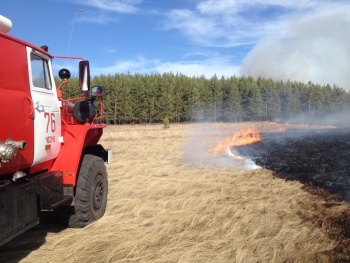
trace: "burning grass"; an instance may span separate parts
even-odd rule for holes
[[[231,147],[235,147],[239,146],[248,145],[258,142],[262,139],[260,135],[255,129],[251,128],[250,128],[246,130],[240,130],[235,133],[230,137],[227,137],[218,143],[219,144],[208,152],[211,152],[220,153],[224,150]]]
[[[342,223],[345,218],[336,216],[347,212],[348,204],[334,200],[325,199],[302,189],[302,184],[297,181],[288,181],[276,177],[274,172],[265,169],[243,170],[241,165],[242,161],[209,152],[219,141],[240,129],[249,129],[252,123],[234,124],[220,124],[173,124],[170,129],[163,129],[163,125],[133,126],[111,126],[106,129],[102,142],[106,147],[113,149],[113,163],[108,166],[109,176],[109,197],[107,211],[102,219],[82,229],[67,229],[52,224],[52,218],[0,248],[0,261],[13,262],[196,262],[326,262],[346,260],[347,253],[342,245],[348,238],[346,233],[342,234],[329,218],[334,217],[334,222]],[[271,127],[279,126],[266,123],[257,123],[255,128],[261,132],[271,131]]]

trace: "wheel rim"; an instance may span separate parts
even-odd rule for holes
[[[103,176],[100,174],[96,177],[95,182],[95,186],[93,198],[94,199],[93,202],[94,210],[97,211],[100,209],[104,201],[104,193],[105,189],[103,180]]]

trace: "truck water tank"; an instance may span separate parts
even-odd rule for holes
[[[11,20],[1,15],[0,16],[0,31],[5,33],[9,32],[12,28],[12,24]]]

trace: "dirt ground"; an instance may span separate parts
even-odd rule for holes
[[[301,184],[300,181],[280,179],[273,170],[259,169],[250,159],[240,159],[227,154],[214,154],[208,152],[218,141],[240,129],[245,129],[255,124],[257,130],[263,133],[274,131],[277,127],[268,123],[257,123],[229,124],[220,123],[216,124],[172,124],[169,129],[163,129],[163,125],[141,125],[109,126],[105,131],[101,143],[107,148],[113,149],[113,162],[108,165],[109,181],[109,194],[106,214],[103,218],[82,229],[72,229],[58,223],[59,219],[49,216],[38,226],[28,231],[0,248],[0,262],[6,262],[350,262],[349,242],[350,216],[349,204],[328,193],[323,189]]]

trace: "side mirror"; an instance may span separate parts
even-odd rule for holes
[[[90,76],[89,61],[85,60],[79,62],[79,84],[81,91],[86,91],[90,90]]]
[[[92,86],[91,92],[91,96],[94,97],[103,97],[105,93],[104,87],[102,86],[94,86],[93,88]]]

